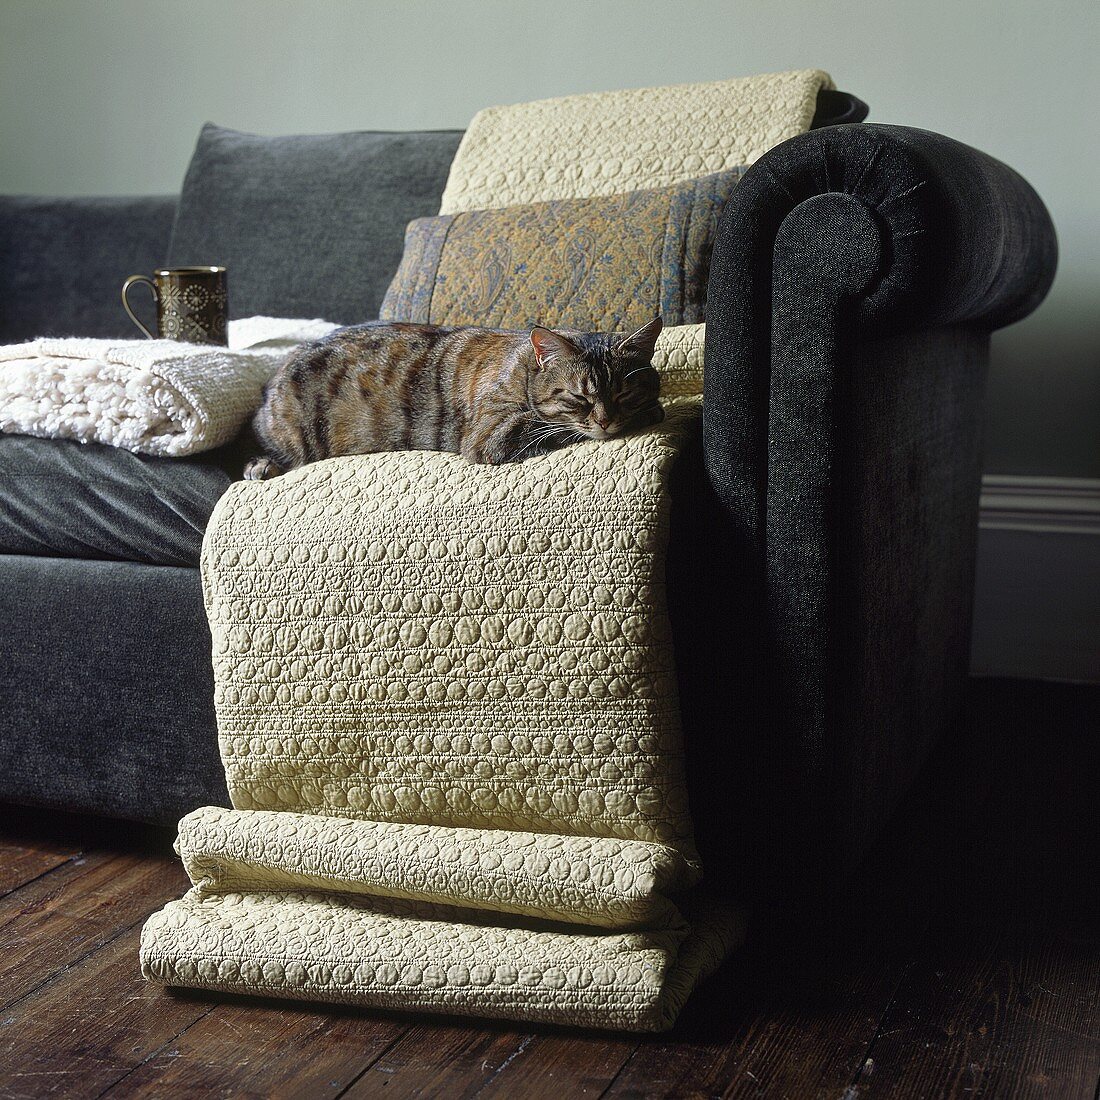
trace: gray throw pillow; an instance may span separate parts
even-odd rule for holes
[[[185,178],[169,251],[168,266],[221,265],[228,268],[230,318],[261,314],[290,317],[322,317],[333,322],[354,323],[376,318],[381,301],[401,259],[405,227],[413,219],[437,213],[450,165],[462,135],[461,131],[373,132],[267,137],[232,131],[208,123],[203,127]]]

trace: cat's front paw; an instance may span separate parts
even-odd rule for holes
[[[277,464],[267,457],[257,457],[248,462],[243,472],[243,479],[256,481],[267,480],[279,476],[284,472]]]

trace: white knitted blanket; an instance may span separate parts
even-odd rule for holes
[[[229,347],[197,345],[167,340],[112,340],[73,338],[40,338],[24,344],[0,346],[0,431],[107,444],[156,456],[181,457],[214,448],[232,440],[261,402],[263,385],[293,346],[319,338],[339,326],[320,320],[283,319],[258,316],[229,322]]]

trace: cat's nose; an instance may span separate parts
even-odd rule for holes
[[[610,423],[610,418],[607,414],[601,415],[593,414],[592,419],[596,426],[602,430],[606,430]]]

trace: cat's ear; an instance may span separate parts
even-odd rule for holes
[[[581,351],[572,341],[558,333],[540,326],[536,326],[531,330],[530,339],[536,355],[537,362],[539,367],[547,367],[553,360],[561,358],[573,358],[581,356]]]
[[[635,358],[651,359],[654,353],[656,342],[663,328],[662,317],[658,316],[626,337],[616,346],[615,351],[620,354]]]

